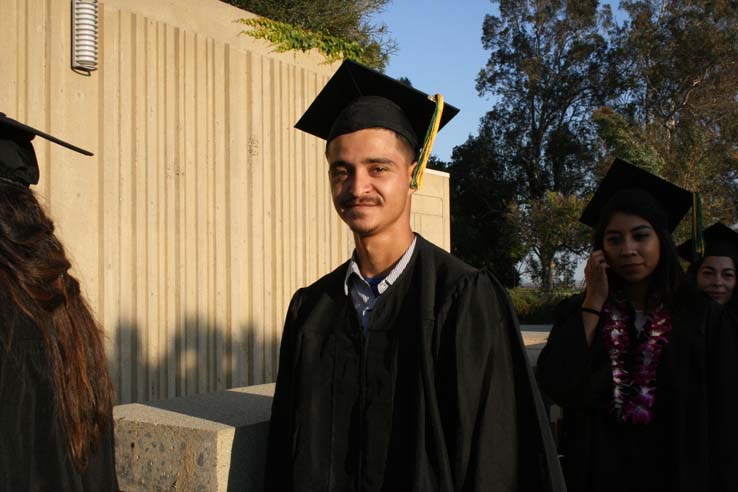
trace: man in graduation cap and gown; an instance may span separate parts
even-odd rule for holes
[[[293,296],[284,327],[267,454],[266,491],[471,491],[564,490],[547,420],[527,362],[513,309],[502,285],[489,273],[467,265],[410,230],[410,204],[436,131],[459,111],[443,102],[356,63],[345,61],[295,126],[325,140],[330,184],[336,211],[353,232],[356,251],[347,262]]]
[[[34,199],[26,189],[39,182],[39,169],[32,141],[37,136],[85,155],[92,153],[0,114],[0,193],[15,193],[10,197],[22,197],[14,207],[4,207],[0,210],[12,216],[0,217],[0,326],[0,491],[115,492],[119,490],[115,470],[112,412],[107,415],[103,427],[98,414],[81,424],[97,431],[88,434],[96,437],[77,462],[73,459],[72,440],[63,416],[72,413],[87,417],[90,409],[85,414],[76,404],[88,395],[78,387],[67,387],[64,394],[60,393],[54,371],[64,371],[62,377],[68,380],[75,376],[71,371],[80,370],[79,359],[63,351],[83,352],[87,362],[84,378],[95,378],[87,384],[95,394],[94,408],[98,411],[109,405],[112,411],[113,389],[106,381],[108,366],[93,367],[91,361],[104,359],[102,343],[83,336],[87,332],[77,331],[77,336],[58,332],[54,314],[64,309],[70,331],[83,329],[73,321],[83,318],[84,304],[72,276],[63,280],[48,280],[49,284],[58,282],[61,287],[50,289],[39,281],[39,274],[62,268],[63,252],[52,259],[57,263],[50,267],[42,257],[52,244],[53,228],[46,220],[37,203],[29,205]],[[41,301],[19,286],[21,274],[27,288],[30,283]],[[29,238],[41,238],[46,250],[39,249]],[[51,364],[55,352],[64,368]],[[53,291],[55,298],[44,298]],[[64,405],[69,413],[61,412]]]

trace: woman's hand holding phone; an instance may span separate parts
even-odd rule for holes
[[[594,335],[597,326],[601,315],[601,311],[609,295],[609,282],[607,270],[609,269],[603,250],[594,250],[590,256],[585,267],[586,294],[582,307],[582,318],[588,345],[591,345]]]
[[[586,294],[583,306],[595,310],[601,310],[609,295],[609,286],[607,270],[609,266],[602,250],[594,250],[590,256],[585,267]]]

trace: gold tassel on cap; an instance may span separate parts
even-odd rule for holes
[[[422,148],[418,159],[418,163],[413,173],[411,187],[416,190],[421,188],[422,186],[424,172],[437,134],[439,130],[441,118],[444,107],[444,100],[442,94],[436,94],[432,99],[436,104],[435,110],[426,134]]]

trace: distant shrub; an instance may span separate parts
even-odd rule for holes
[[[527,288],[519,287],[508,291],[510,295],[514,308],[521,324],[549,324],[553,323],[553,318],[556,307],[561,300],[575,293],[574,291],[563,290],[559,290],[547,293],[535,288]]]

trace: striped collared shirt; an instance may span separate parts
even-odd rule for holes
[[[344,282],[344,288],[346,295],[351,295],[352,301],[365,334],[367,330],[369,317],[378,298],[384,292],[396,281],[406,268],[413,254],[417,239],[416,236],[406,251],[389,273],[385,277],[376,287],[378,294],[375,294],[370,284],[360,273],[355,250],[349,263]]]

